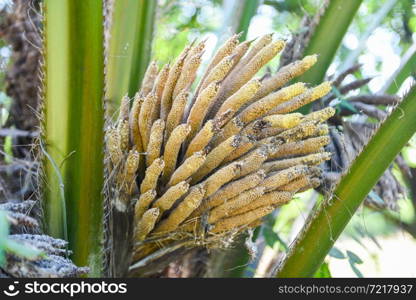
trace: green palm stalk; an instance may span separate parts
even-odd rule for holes
[[[399,67],[389,79],[386,83],[382,88],[381,91],[389,94],[393,94],[397,92],[405,80],[410,76],[415,76],[416,64],[416,44],[414,44],[404,53]]]
[[[310,38],[308,43],[303,52],[303,55],[318,54],[319,56],[319,60],[314,68],[303,75],[299,80],[310,83],[315,84],[322,82],[329,67],[336,53],[349,26],[362,2],[362,0],[352,0],[350,1],[336,0],[329,1],[323,15],[320,17],[319,22]]]
[[[69,248],[74,251],[73,258],[77,265],[90,265],[92,275],[98,275],[100,271],[101,259],[103,203],[102,191],[103,181],[103,92],[104,88],[103,7],[102,1],[98,0],[85,1],[79,0],[45,0],[44,53],[45,57],[44,82],[44,144],[43,148],[46,155],[44,168],[46,175],[45,205],[47,232],[56,237],[66,237],[64,233],[68,232]]]
[[[242,41],[246,40],[249,27],[252,17],[255,15],[260,4],[260,0],[244,0],[240,2],[242,2],[240,15],[236,29],[235,33],[239,33],[241,32],[240,40]]]
[[[108,53],[107,62],[108,60],[106,79],[106,96],[108,112],[111,115],[120,104],[121,98],[126,95],[132,97],[138,90],[145,71],[150,59],[153,34],[154,21],[157,5],[157,1],[140,0],[125,0],[121,1],[114,1],[112,9],[110,6],[110,31]]]

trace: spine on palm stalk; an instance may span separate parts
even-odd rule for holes
[[[308,87],[303,83],[286,84],[313,66],[317,58],[313,55],[285,66],[272,75],[255,78],[257,72],[283,49],[285,43],[267,34],[253,42],[238,43],[238,35],[234,35],[218,49],[196,86],[193,88],[204,49],[204,42],[188,45],[173,64],[163,66],[159,72],[155,62],[149,65],[140,90],[133,99],[123,98],[118,120],[106,130],[107,163],[109,168],[108,189],[112,202],[113,214],[130,215],[130,231],[124,230],[123,235],[125,251],[132,257],[120,257],[120,265],[129,263],[128,274],[143,275],[142,271],[162,258],[165,263],[169,254],[196,247],[227,247],[234,237],[243,231],[259,225],[262,218],[278,207],[290,201],[295,193],[321,184],[319,164],[331,157],[322,147],[329,143],[328,128],[324,122],[335,113],[331,107],[305,115],[295,112],[300,107],[326,95],[332,89],[328,81],[314,87]]]

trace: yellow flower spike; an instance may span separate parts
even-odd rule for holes
[[[139,127],[139,116],[141,108],[142,103],[143,105],[144,98],[141,97],[139,93],[136,93],[135,98],[134,96],[132,107],[130,112],[129,121],[130,134],[131,144],[134,146],[137,151],[141,152],[145,151],[142,144],[142,140]]]
[[[176,208],[174,208],[166,220],[162,221],[160,225],[155,229],[154,233],[166,232],[170,232],[175,230],[200,204],[204,196],[205,192],[202,186],[196,186],[191,189],[189,193],[184,199]]]
[[[231,95],[252,78],[259,70],[279,53],[283,49],[285,42],[281,40],[278,40],[267,45],[256,54],[246,65],[241,67],[238,72],[230,83],[229,88],[225,96]]]
[[[140,187],[140,191],[142,194],[150,190],[155,189],[156,189],[158,179],[164,168],[165,164],[163,160],[164,159],[159,158],[155,160],[154,160],[152,164],[148,167],[147,168],[145,172],[145,176],[141,183]]]
[[[217,129],[218,133],[224,126],[226,124],[230,121],[235,113],[235,111],[230,109],[228,109],[228,110],[214,117],[214,121],[215,127]]]
[[[167,116],[166,120],[165,139],[164,137],[165,142],[166,142],[173,130],[175,128],[181,123],[182,119],[185,109],[187,101],[189,97],[189,93],[187,90],[183,90],[174,100],[172,104],[172,107]]]
[[[191,131],[187,138],[189,142],[196,134],[199,130],[209,109],[210,104],[217,94],[219,86],[218,82],[213,82],[203,90],[201,92],[196,99],[191,109],[188,117],[187,122],[191,127]]]
[[[128,120],[129,116],[130,104],[130,100],[128,96],[126,94],[121,100],[119,112],[118,121],[119,122],[123,121]]]
[[[291,112],[296,110],[303,106],[308,104],[326,95],[331,89],[331,82],[325,82],[295,97],[291,100],[278,106],[269,113],[277,113],[282,114]]]
[[[205,49],[206,44],[206,40],[202,40],[197,44],[191,47],[187,56],[184,64],[185,68],[191,64],[192,62],[193,57],[202,55]]]
[[[212,69],[216,66],[226,57],[232,54],[233,52],[236,48],[239,42],[238,43],[239,36],[240,35],[236,34],[232,36],[218,49],[206,70],[205,74],[209,74]],[[205,78],[201,79],[204,80]]]
[[[322,175],[323,171],[319,166],[313,166],[309,167],[309,176],[312,177],[318,177]]]
[[[174,203],[189,190],[190,184],[184,181],[183,181],[174,186],[170,187],[162,196],[157,199],[153,205],[153,207],[160,209],[162,212],[167,210],[171,208]]]
[[[311,101],[313,101],[320,98],[324,96],[330,92],[332,87],[331,86],[331,82],[327,81],[326,81],[313,88],[312,89],[312,93],[311,97],[313,100]]]
[[[208,197],[215,193],[220,187],[229,182],[237,175],[238,175],[242,167],[242,165],[238,163],[233,163],[228,165],[221,168],[214,173],[210,176],[203,182],[206,192],[205,196]]]
[[[282,139],[286,142],[292,142],[301,140],[312,136],[317,132],[318,128],[318,126],[314,123],[316,122],[309,121],[311,122],[306,122],[302,123],[295,127],[287,130],[277,135],[278,138]]]
[[[149,65],[147,69],[143,78],[141,87],[140,92],[143,96],[146,96],[152,91],[155,79],[156,79],[158,72],[158,67],[156,62],[152,61]]]
[[[163,93],[170,69],[170,64],[165,64],[159,73],[155,81],[155,83],[152,91],[154,94],[156,99],[154,103],[153,104],[151,111],[151,121],[152,123],[157,119],[160,117],[161,102]]]
[[[118,130],[114,128],[111,128],[107,130],[106,135],[106,145],[109,155],[111,161],[114,166],[118,165],[121,160],[123,156],[120,145],[120,136]]]
[[[235,117],[229,121],[221,130],[219,134],[215,137],[213,142],[213,146],[217,146],[232,136],[235,135],[239,134],[244,127],[244,123],[241,121],[239,117]]]
[[[162,176],[162,183],[166,183],[174,171],[176,166],[179,152],[182,144],[190,132],[192,128],[187,124],[183,124],[176,127],[172,132],[167,141],[165,148],[163,158],[164,156],[165,166]]]
[[[296,126],[300,123],[303,116],[302,114],[298,113],[291,113],[293,114],[277,115],[272,115],[264,117],[263,120],[264,121],[270,124],[271,127],[275,127],[284,129],[288,129],[292,128]]]
[[[146,153],[146,165],[149,166],[153,163],[153,161],[161,156],[161,149],[163,141],[163,135],[165,126],[165,122],[163,120],[159,119],[154,122],[152,127],[148,145]]]
[[[303,188],[299,190],[299,192],[303,192],[307,190],[312,188],[314,189],[319,187],[323,182],[321,178],[314,177],[309,180],[309,185],[304,187]]]
[[[176,83],[172,96],[173,99],[175,99],[181,91],[191,86],[193,82],[195,79],[197,71],[201,63],[201,53],[190,58],[189,62],[185,62],[180,75]]]
[[[163,92],[161,100],[161,104],[160,119],[166,120],[167,117],[172,105],[172,101],[174,101],[173,93],[177,82],[181,74],[184,63],[190,49],[189,45],[180,55],[170,70]]]
[[[154,104],[156,101],[156,97],[154,93],[149,93],[145,98],[140,110],[139,117],[139,128],[142,140],[143,149],[147,149],[148,142],[150,135],[151,126],[152,126],[151,120],[152,108]]]
[[[329,128],[327,124],[320,124],[317,128],[313,135],[312,136],[316,137],[320,136],[324,136],[329,134]]]
[[[214,135],[215,131],[214,120],[210,120],[205,123],[203,127],[196,135],[191,141],[188,146],[186,152],[184,156],[185,159],[188,158],[196,152],[201,151],[206,147],[211,140]]]
[[[317,121],[321,123],[324,122],[330,118],[335,115],[335,109],[331,107],[328,107],[321,110],[309,113],[309,114],[304,117],[303,121]]]
[[[258,227],[262,225],[263,224],[263,220],[261,219],[257,219],[259,220],[256,220],[252,222],[247,225],[248,228],[253,228],[253,229]]]
[[[232,213],[233,216],[242,214],[258,209],[258,208],[271,206],[275,207],[283,205],[292,200],[293,194],[292,192],[280,191],[273,191],[267,193],[256,199],[247,205],[237,210]]]
[[[276,73],[262,81],[262,87],[258,92],[253,98],[253,102],[264,97],[270,93],[283,86],[291,80],[296,77],[302,74],[308,70],[316,63],[317,59],[317,55],[311,55],[307,56],[301,60],[296,61],[281,68]]]
[[[153,229],[154,228],[160,213],[159,209],[155,208],[153,208],[148,210],[144,213],[142,218],[137,225],[135,234],[135,238],[137,241],[141,241],[145,239],[146,237]]]
[[[233,181],[224,186],[215,193],[208,198],[196,211],[196,215],[200,215],[205,211],[209,209],[217,206],[247,190],[251,189],[259,185],[264,179],[266,175],[264,171],[261,170],[257,172],[244,177],[238,180]]]
[[[309,176],[305,175],[299,177],[285,185],[278,188],[278,190],[283,191],[290,191],[296,193],[301,191],[305,189],[308,189],[312,187],[316,184],[318,183],[319,186],[320,182],[318,178],[310,178]]]
[[[129,125],[128,120],[123,120],[119,122],[117,128],[119,134],[120,140],[120,149],[124,152],[128,150],[129,148],[129,143],[130,139],[129,132]]]
[[[237,91],[226,100],[221,106],[216,115],[219,115],[230,109],[236,112],[254,96],[261,86],[261,82],[257,79],[254,79],[249,81],[244,85]]]
[[[262,119],[258,119],[248,124],[241,130],[241,134],[247,135],[248,136],[252,136],[257,138],[264,129],[268,128],[272,125]]]
[[[134,213],[134,222],[137,224],[139,222],[143,215],[148,209],[153,200],[156,198],[157,194],[155,190],[149,190],[141,194],[138,200],[135,204]]]
[[[257,140],[261,140],[260,144],[261,143],[265,142],[265,138],[273,137],[278,135],[288,129],[296,127],[301,121],[302,114],[293,113],[295,114],[281,115],[273,115],[262,118],[252,122],[247,125],[240,133],[243,134],[256,137]]]
[[[238,227],[243,225],[247,225],[269,214],[274,210],[274,206],[264,206],[258,208],[239,215],[233,216],[219,221],[215,223],[211,233],[219,233],[231,230]]]
[[[288,184],[288,183],[297,178],[308,173],[308,167],[304,165],[297,165],[295,166],[270,175],[262,182],[260,186],[264,187],[267,192],[275,190],[281,186]]]
[[[136,173],[138,169],[140,161],[140,155],[137,151],[133,150],[130,150],[125,163],[124,172],[124,184],[126,188],[126,193],[131,194],[133,193],[136,188],[136,183],[135,181],[136,177]]]
[[[252,104],[243,110],[239,115],[241,121],[247,124],[252,121],[269,113],[274,108],[280,104],[287,101],[300,94],[304,92],[306,88],[304,83],[296,83],[289,86],[267,96]]]
[[[154,84],[152,91],[159,100],[161,99],[165,86],[167,80],[170,72],[170,65],[169,63],[164,65],[156,78]],[[159,103],[159,108],[160,106],[160,101]]]
[[[220,219],[230,216],[232,212],[243,207],[247,205],[257,198],[263,195],[265,190],[263,187],[258,187],[246,191],[216,207],[210,211],[208,221],[210,224],[214,223]]]
[[[261,37],[257,39],[253,42],[253,46],[251,48],[247,53],[240,61],[231,75],[235,75],[240,69],[248,64],[253,57],[257,54],[265,47],[271,43],[273,39],[273,35],[271,32],[270,34],[266,34]]]
[[[267,159],[269,151],[267,147],[262,146],[250,152],[236,162],[240,162],[242,166],[242,169],[240,173],[234,178],[236,179],[240,178],[258,170],[263,167],[262,166],[262,165]]]
[[[201,151],[193,153],[189,158],[188,158],[175,170],[170,179],[167,185],[169,187],[174,185],[191,177],[204,163],[206,159],[206,155]]]
[[[136,151],[134,150],[130,150],[126,160],[125,167],[125,174],[126,174],[128,178],[130,178],[136,174],[139,164],[139,158],[140,154]]]
[[[286,130],[281,128],[275,127],[264,127],[258,134],[258,136],[256,136],[256,139],[261,141],[266,139],[268,138],[272,138],[277,136]],[[259,143],[261,143],[260,141]]]
[[[205,162],[199,170],[195,174],[192,178],[192,183],[196,183],[202,179],[213,170],[220,165],[223,160],[233,151],[238,147],[241,142],[241,136],[232,136],[216,147],[210,151],[207,155]]]
[[[222,59],[209,73],[205,79],[197,90],[197,92],[204,89],[210,84],[213,82],[221,81],[222,80],[226,77],[233,66],[235,61],[234,62],[234,57],[230,56],[227,56]]]
[[[235,160],[239,158],[248,152],[256,146],[257,142],[253,139],[249,137],[244,136],[243,135],[241,144],[229,155],[223,160],[222,164],[224,164]]]
[[[320,136],[318,137],[314,137],[304,140],[283,144],[279,147],[273,152],[269,156],[269,160],[291,156],[298,155],[304,155],[314,153],[320,151],[321,148],[326,145],[329,144],[330,140],[329,136]]]
[[[306,56],[300,61],[302,62],[302,66],[301,70],[298,75],[300,75],[307,71],[308,70],[317,62],[318,56],[317,54],[313,54],[311,55]]]
[[[212,107],[208,115],[209,118],[214,118],[217,111],[220,107],[222,103],[227,97],[228,87],[235,77],[239,74],[239,70],[249,62],[253,56],[265,46],[265,44],[262,44],[261,47],[254,45],[248,52],[249,46],[250,48],[251,41],[247,41],[238,45],[233,52],[232,55],[234,57],[235,63],[233,68],[229,74],[225,79],[215,100],[212,105]],[[270,43],[272,39],[270,34],[268,43]]]
[[[244,41],[237,46],[231,54],[234,58],[235,62],[233,70],[234,69],[235,69],[237,65],[237,64],[247,52],[250,46],[251,42],[252,41]]]
[[[318,165],[323,162],[330,159],[332,153],[328,152],[319,153],[311,154],[299,157],[291,158],[275,161],[271,161],[264,164],[262,168],[268,171],[268,172],[280,170],[292,167],[298,165],[303,165],[304,164],[310,166]]]

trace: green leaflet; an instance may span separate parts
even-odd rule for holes
[[[108,112],[110,116],[113,116],[115,109],[119,107],[121,98],[127,94],[132,97],[138,90],[151,56],[151,50],[153,35],[154,19],[157,5],[157,1],[135,0],[125,0],[121,1],[114,1],[114,6],[112,10],[111,23],[106,80],[106,98],[108,105]]]

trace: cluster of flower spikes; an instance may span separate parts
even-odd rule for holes
[[[173,242],[183,241],[183,246],[201,245],[214,247],[224,240],[248,228],[258,226],[262,218],[278,207],[289,202],[295,193],[316,187],[321,183],[319,164],[330,158],[330,153],[324,151],[324,146],[329,143],[328,128],[324,122],[336,112],[330,107],[305,115],[294,111],[303,106],[326,95],[331,90],[331,84],[326,82],[314,87],[308,87],[303,83],[290,83],[292,79],[308,70],[317,60],[316,55],[308,56],[279,69],[276,73],[257,78],[255,74],[281,51],[285,43],[269,34],[250,42],[239,43],[237,35],[232,36],[217,50],[195,88],[192,89],[204,50],[205,42],[194,43],[186,47],[173,64],[167,64],[159,70],[155,62],[150,63],[143,80],[141,89],[133,99],[123,98],[118,119],[106,132],[106,146],[116,189],[127,195],[116,206],[134,205],[133,260],[137,261]]]

